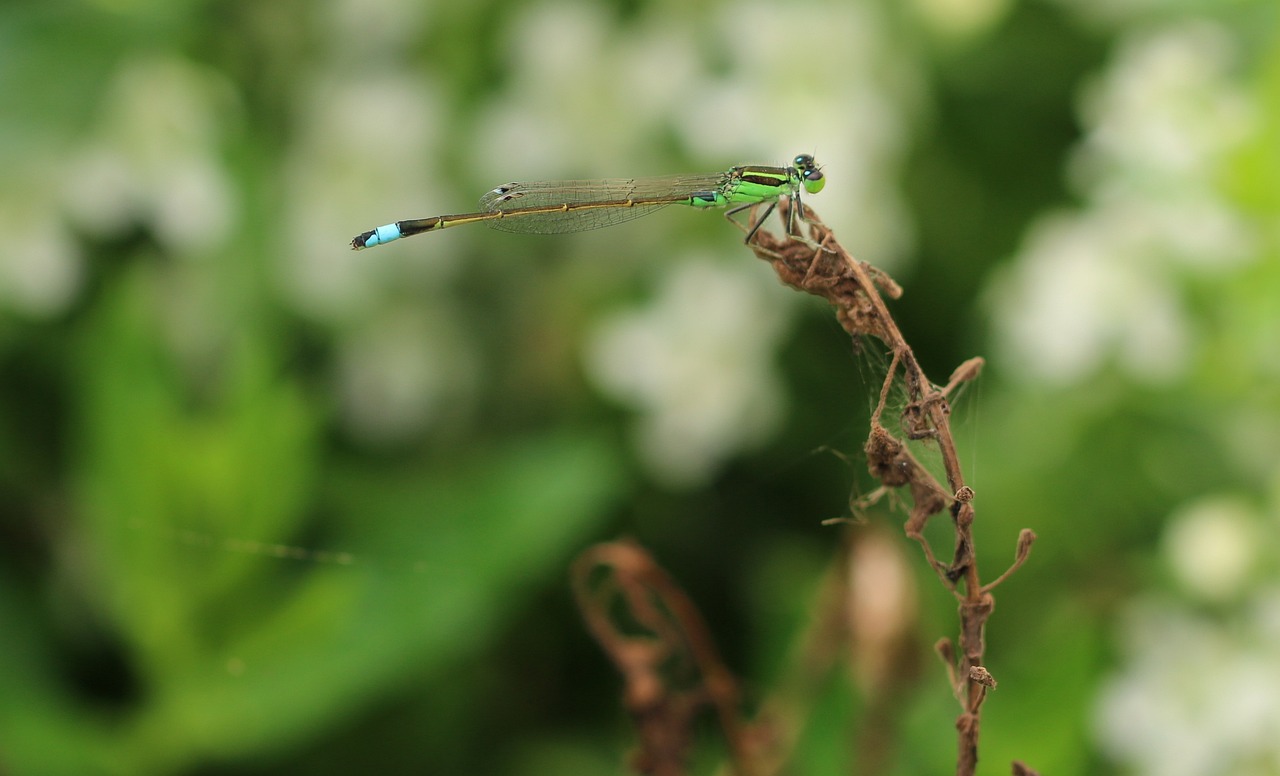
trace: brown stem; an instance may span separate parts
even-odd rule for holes
[[[983,366],[980,358],[971,359],[956,369],[946,387],[939,388],[928,379],[889,312],[883,294],[896,299],[902,290],[882,273],[855,259],[808,207],[804,219],[809,228],[808,240],[776,236],[761,228],[749,242],[757,256],[771,264],[783,282],[799,290],[826,298],[835,308],[839,322],[854,337],[872,336],[885,343],[893,357],[872,418],[865,450],[870,472],[887,488],[907,487],[913,502],[904,528],[908,536],[917,542],[943,585],[959,599],[959,655],[947,644],[948,675],[963,709],[955,724],[958,732],[957,775],[970,776],[976,771],[982,705],[994,680],[982,664],[985,651],[984,627],[995,606],[990,590],[1024,562],[1035,534],[1024,530],[1014,566],[985,588],[979,574],[972,529],[975,516],[973,489],[966,485],[949,423],[949,396],[959,385],[976,377]],[[954,552],[950,563],[939,561],[923,533],[929,518],[946,510],[951,514],[954,530]],[[939,448],[947,482],[944,488],[912,455],[905,440],[933,440]],[[881,424],[893,383],[901,372],[909,400],[900,418],[903,440]],[[791,202],[779,204],[783,222],[787,223]]]
[[[986,624],[994,609],[992,590],[1025,563],[1036,535],[1028,529],[1021,532],[1013,565],[991,583],[982,585],[973,541],[974,491],[965,483],[949,422],[949,398],[958,387],[978,376],[984,363],[980,357],[964,362],[941,389],[927,378],[888,310],[884,297],[897,298],[903,292],[887,275],[853,258],[812,211],[805,209],[809,237],[777,236],[763,229],[755,231],[748,244],[758,257],[770,263],[786,285],[827,299],[835,308],[838,321],[858,343],[863,336],[876,337],[890,349],[892,359],[872,417],[864,451],[870,473],[882,484],[854,510],[905,487],[912,498],[904,532],[915,541],[942,584],[958,599],[958,645],[941,638],[934,647],[946,666],[949,685],[962,710],[955,723],[958,734],[957,776],[971,776],[976,772],[983,703],[997,682],[983,664]],[[759,722],[749,726],[739,717],[737,685],[720,659],[701,616],[691,600],[641,547],[626,541],[590,547],[574,564],[572,584],[586,623],[626,679],[626,702],[640,735],[641,748],[633,763],[640,772],[673,776],[687,773],[693,718],[706,705],[716,710],[738,774],[777,773],[796,738],[795,718],[786,692],[767,704]],[[809,646],[797,687],[807,686],[827,670],[839,629],[843,593],[825,596],[822,623]],[[955,550],[949,563],[939,559],[924,534],[929,519],[945,511],[952,517]],[[946,479],[945,487],[911,454],[908,441],[932,440],[940,451]],[[882,421],[899,374],[909,401],[897,420],[897,436]],[[631,621],[627,627],[617,620],[618,601]],[[783,223],[788,223],[790,201],[778,204]],[[1013,763],[1014,773],[1035,774],[1023,764]]]
[[[696,605],[642,547],[628,540],[595,545],[582,553],[572,566],[572,583],[577,602],[589,629],[626,679],[625,701],[640,734],[642,750],[633,758],[636,769],[644,773],[680,776],[687,771],[694,719],[700,709],[709,704],[717,713],[735,765],[735,773],[745,776],[755,773],[747,731],[739,716],[737,683],[721,660],[710,633]],[[638,634],[617,620],[617,603],[624,603],[626,615],[644,631]]]

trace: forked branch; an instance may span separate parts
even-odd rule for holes
[[[991,590],[1025,562],[1036,534],[1026,528],[1021,532],[1013,566],[985,587],[980,579],[972,531],[975,492],[965,483],[949,422],[949,398],[958,386],[979,376],[984,361],[972,357],[955,370],[945,387],[936,386],[927,377],[888,310],[884,297],[899,298],[902,290],[882,272],[852,257],[811,209],[805,208],[803,221],[809,233],[800,237],[778,236],[760,228],[747,243],[759,258],[770,263],[786,285],[827,299],[836,310],[837,319],[858,345],[866,335],[882,341],[892,356],[872,419],[865,448],[870,472],[888,489],[907,488],[912,503],[904,530],[919,546],[943,585],[957,598],[959,611],[959,656],[945,638],[937,646],[946,663],[953,692],[963,709],[955,724],[959,733],[957,775],[970,776],[977,768],[981,707],[988,691],[997,684],[983,664],[985,625],[995,606]],[[954,531],[954,552],[949,562],[939,561],[923,533],[929,519],[945,510],[951,515]],[[940,452],[947,482],[944,487],[910,452],[908,441],[933,440]],[[882,422],[893,387],[900,375],[909,399],[899,418],[897,435]],[[789,202],[779,203],[783,223],[789,223]]]
[[[1036,534],[1025,528],[1020,534],[1012,566],[985,586],[980,579],[972,532],[975,493],[965,482],[949,424],[950,398],[961,385],[978,377],[984,362],[978,357],[962,363],[941,388],[928,379],[889,312],[884,298],[899,298],[902,290],[885,274],[854,258],[810,209],[801,220],[808,234],[779,236],[761,228],[749,233],[748,245],[758,257],[770,263],[785,284],[829,300],[839,321],[859,346],[863,337],[877,338],[892,354],[864,448],[870,473],[881,482],[871,499],[905,488],[912,498],[904,532],[917,542],[939,581],[958,599],[959,649],[946,637],[934,646],[947,668],[949,683],[962,711],[955,722],[958,733],[957,776],[972,776],[976,770],[982,705],[997,681],[983,664],[985,625],[995,606],[992,590],[1026,562]],[[589,548],[574,564],[573,586],[587,625],[626,679],[626,703],[641,736],[641,749],[634,763],[641,772],[674,776],[686,772],[694,715],[708,705],[716,710],[738,775],[776,773],[796,736],[764,719],[750,725],[741,719],[735,681],[719,659],[706,626],[693,603],[643,549],[631,542],[614,542]],[[930,519],[944,511],[951,515],[955,544],[950,560],[939,560],[923,533]],[[945,486],[911,454],[909,442],[936,443],[945,470]],[[819,667],[829,662],[832,627],[823,627],[807,662]],[[884,416],[898,381],[906,387],[907,405],[887,426]],[[783,223],[792,223],[786,198],[777,203]],[[838,617],[844,606],[838,595],[826,609]],[[1014,773],[1034,774],[1025,764],[1013,763]],[[623,612],[630,628],[617,618]]]

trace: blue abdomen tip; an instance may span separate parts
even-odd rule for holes
[[[381,226],[368,232],[363,233],[352,240],[352,247],[357,250],[377,246],[398,239],[402,236],[398,224],[392,224]]]
[[[402,237],[398,224],[394,223],[382,226],[375,229],[370,237],[366,242],[366,247],[371,247],[393,241]]]

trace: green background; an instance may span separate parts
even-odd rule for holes
[[[752,709],[776,690],[846,539],[900,576],[854,589],[889,605],[881,620],[897,634],[887,665],[866,648],[808,693],[791,773],[943,773],[953,768],[955,704],[930,644],[956,630],[954,603],[900,532],[901,512],[870,510],[867,526],[821,526],[872,488],[860,452],[881,358],[853,349],[825,304],[782,287],[719,217],[678,208],[608,230],[550,238],[462,228],[354,254],[350,237],[389,220],[468,211],[480,193],[506,180],[703,172],[815,153],[828,186],[809,201],[853,252],[891,272],[907,291],[891,308],[935,383],[973,354],[989,367],[955,406],[956,438],[976,504],[978,556],[987,580],[1011,562],[1019,528],[1040,535],[1029,564],[998,591],[985,663],[1001,684],[985,704],[982,773],[1003,773],[1016,757],[1045,773],[1280,774],[1280,251],[1280,16],[1273,2],[954,0],[753,2],[67,1],[0,4],[0,684],[0,771],[9,774],[623,773],[634,738],[620,701],[621,681],[581,625],[568,590],[568,563],[593,542],[631,535],[648,547],[699,603]],[[710,722],[698,732],[696,772],[712,773],[724,752]],[[950,537],[941,522],[929,533],[945,557]]]

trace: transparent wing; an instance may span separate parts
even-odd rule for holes
[[[485,221],[492,228],[510,232],[550,234],[583,231],[614,225],[647,215],[670,204],[687,201],[694,192],[717,190],[728,181],[727,172],[703,175],[680,175],[645,178],[522,182],[497,186],[481,198],[479,207],[482,212],[507,212],[509,217]],[[566,205],[577,206],[599,204],[605,206],[585,209],[540,212],[535,209]],[[640,201],[644,204],[625,205],[629,201]]]

